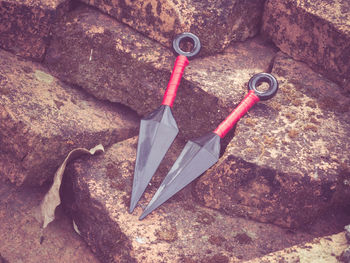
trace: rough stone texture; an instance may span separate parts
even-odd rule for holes
[[[343,232],[334,235],[317,238],[307,243],[298,245],[279,251],[269,254],[263,257],[248,261],[245,263],[266,263],[297,262],[316,262],[339,263],[339,257],[342,253],[346,247],[346,240]]]
[[[88,158],[83,158],[73,163],[68,167],[64,184],[63,191],[65,197],[64,204],[76,222],[83,237],[102,262],[146,262],[239,262],[250,259],[303,242],[309,241],[318,236],[341,231],[348,217],[338,217],[329,212],[330,218],[325,218],[317,225],[308,225],[305,231],[291,231],[272,225],[260,223],[241,218],[237,218],[225,215],[217,211],[202,207],[192,200],[191,186],[186,187],[165,203],[142,221],[137,220],[143,209],[148,203],[183,146],[183,143],[175,142],[168,153],[144,195],[141,199],[133,214],[128,214],[137,142],[137,138],[131,138],[114,145],[107,150],[105,154]]]
[[[86,262],[97,263],[99,262],[79,235],[73,231],[72,222],[65,216],[59,207],[56,211],[56,220],[53,222],[42,232],[39,222],[35,218],[35,212],[47,189],[46,188],[24,189],[19,189],[8,183],[2,183],[0,186],[0,223],[1,227],[0,244],[0,263],[27,263],[48,262],[57,263],[66,262],[75,263]]]
[[[340,262],[349,263],[350,261],[350,246],[348,246],[342,253],[339,257]]]
[[[350,243],[350,225],[348,225],[344,227],[345,231],[346,237],[349,243]]]
[[[83,2],[92,5],[134,28],[140,32],[158,41],[166,46],[170,46],[173,38],[177,34],[184,32],[191,32],[195,34],[200,38],[202,45],[201,55],[206,54],[212,54],[222,52],[224,48],[228,46],[231,41],[242,41],[257,34],[259,30],[265,0],[248,1],[244,0],[226,0],[204,1],[187,0],[183,1],[169,0],[163,0],[159,1],[151,0],[144,1],[140,0],[134,1],[128,1],[120,0],[116,1],[102,0],[83,0]]]
[[[350,134],[350,98],[341,93],[342,89],[335,84],[315,73],[303,63],[294,61],[283,53],[279,53],[275,59],[272,72],[278,79],[280,88],[276,96],[268,102],[259,102],[238,124],[233,139],[227,147],[225,153],[216,165],[200,178],[195,189],[196,196],[200,202],[206,206],[224,211],[228,214],[248,217],[264,222],[270,222],[287,227],[299,227],[316,218],[331,206],[349,206],[350,190],[350,162],[349,158],[350,144],[349,138]]]
[[[316,70],[325,74],[325,76],[350,89],[350,2],[347,0],[318,1],[310,0],[290,0],[284,1],[272,0],[268,0],[265,5],[262,32],[270,38],[280,49],[294,58],[305,62]]]
[[[175,59],[170,50],[136,32],[130,28],[99,12],[86,8],[79,8],[56,26],[54,37],[45,61],[53,74],[66,81],[82,87],[98,98],[121,103],[130,107],[142,115],[148,114],[160,105]],[[232,45],[221,55],[199,59],[193,59],[185,70],[173,108],[173,112],[180,130],[180,134],[188,138],[198,137],[202,134],[215,128],[227,115],[247,92],[247,82],[253,74],[263,71],[268,71],[275,52],[273,47],[256,38],[245,42]]]
[[[34,185],[41,184],[54,175],[55,171],[69,151],[78,147],[89,148],[101,143],[105,146],[137,134],[138,126],[138,117],[126,110],[113,104],[100,102],[81,91],[70,88],[48,74],[42,66],[31,62],[24,61],[5,51],[0,51],[0,58],[0,151],[0,178],[7,178],[16,185],[29,184]]]
[[[10,0],[0,0],[0,47],[4,49],[9,50],[21,56],[28,57],[37,60],[42,60],[49,42],[51,27],[54,21],[63,15],[69,8],[70,0],[26,0],[22,1]]]

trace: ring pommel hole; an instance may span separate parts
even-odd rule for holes
[[[179,44],[179,47],[182,51],[187,52],[191,52],[193,49],[195,44],[193,39],[189,37],[186,37],[182,39]]]
[[[268,82],[264,81],[261,81],[257,83],[255,88],[256,88],[257,91],[263,93],[267,92],[270,88],[270,84]]]

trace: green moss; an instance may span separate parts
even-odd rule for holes
[[[111,187],[118,190],[123,191],[127,191],[127,184],[121,173],[123,173],[123,167],[118,166],[112,164],[108,164],[107,166],[107,170],[106,174],[107,176],[110,180],[109,182]]]
[[[245,124],[249,126],[253,126],[252,127],[256,125],[257,123],[257,121],[251,118],[246,118],[245,120]]]
[[[224,242],[228,241],[222,236],[215,235],[211,235],[209,238],[209,243],[210,243],[217,246],[222,246]]]
[[[269,101],[269,106],[275,110],[277,111],[281,111],[282,107],[283,106],[279,103],[275,101]]]
[[[196,222],[203,224],[208,225],[212,224],[215,220],[215,218],[211,215],[205,212],[199,212],[197,215]]]
[[[176,241],[178,239],[178,235],[176,226],[174,225],[171,225],[167,226],[163,226],[161,230],[157,230],[155,233],[155,237],[156,236],[158,240],[169,242],[169,243],[172,242]]]
[[[334,110],[338,108],[339,107],[339,103],[338,102],[335,98],[329,97],[325,97],[320,99],[319,104],[320,108],[326,110]]]
[[[122,203],[123,203],[125,207],[129,207],[130,203],[130,199],[127,195],[123,195],[122,199]]]
[[[271,146],[275,145],[276,141],[277,140],[273,137],[270,137],[266,135],[264,135],[264,144],[270,146]]]
[[[126,183],[124,182],[120,182],[110,181],[110,186],[115,189],[122,191],[125,191]]]
[[[295,106],[301,106],[302,103],[300,99],[293,99],[295,98],[291,99],[291,103]]]
[[[253,241],[252,238],[245,233],[237,233],[239,234],[235,235],[234,239],[240,244],[242,245],[244,244],[248,244],[252,242]]]
[[[22,66],[22,70],[26,73],[30,73],[34,71],[33,70],[31,67],[27,66]]]

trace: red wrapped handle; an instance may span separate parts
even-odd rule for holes
[[[176,59],[172,73],[166,90],[163,99],[162,104],[165,105],[172,107],[176,96],[177,90],[179,85],[185,68],[189,63],[187,57],[183,55],[179,55]]]
[[[248,94],[246,96],[240,103],[230,114],[215,130],[214,132],[222,138],[229,132],[242,116],[246,114],[249,109],[260,100],[258,96],[256,95],[254,90],[250,90]]]

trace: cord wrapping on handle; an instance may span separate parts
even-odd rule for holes
[[[222,138],[231,130],[241,117],[246,114],[249,109],[256,103],[260,100],[253,90],[251,90],[240,103],[230,114],[214,131],[214,132]]]
[[[176,96],[177,90],[179,85],[185,68],[189,63],[189,62],[186,56],[180,55],[176,58],[176,59],[172,73],[166,90],[163,99],[162,104],[165,105],[172,107]]]

